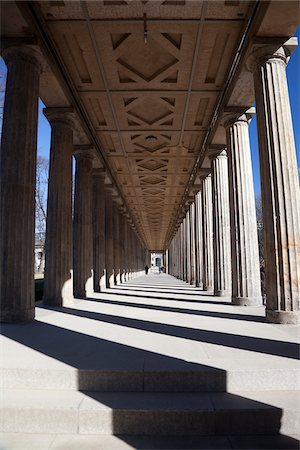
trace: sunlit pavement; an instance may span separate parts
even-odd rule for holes
[[[217,297],[165,274],[150,274],[129,281],[86,300],[75,300],[68,306],[59,308],[37,307],[35,322],[24,325],[3,325],[1,341],[1,377],[3,386],[2,399],[8,409],[15,405],[24,409],[29,405],[38,403],[41,391],[50,396],[53,403],[68,390],[70,408],[76,409],[86,404],[86,408],[114,410],[118,401],[130,402],[137,410],[141,407],[136,393],[144,393],[148,405],[162,398],[159,392],[174,396],[189,405],[205,399],[207,411],[232,409],[237,400],[242,410],[255,403],[259,410],[267,405],[282,412],[281,437],[261,437],[221,436],[183,437],[177,438],[163,437],[123,438],[97,435],[91,427],[82,431],[90,436],[77,435],[77,427],[55,433],[55,428],[48,433],[39,423],[37,429],[26,428],[28,446],[24,442],[23,435],[8,425],[3,425],[7,434],[2,435],[3,448],[36,448],[55,449],[80,448],[231,448],[297,448],[296,435],[287,443],[287,436],[293,436],[299,420],[300,407],[296,392],[299,387],[299,350],[300,332],[297,326],[268,324],[264,320],[264,307],[240,307],[231,305],[230,298]],[[102,434],[122,434],[122,424],[104,424]],[[87,394],[86,391],[106,393],[100,396]],[[287,411],[293,411],[293,425]],[[109,398],[107,393],[122,392]]]

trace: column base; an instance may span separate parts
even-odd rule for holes
[[[256,298],[246,297],[232,297],[232,304],[238,306],[261,306],[262,304],[262,298],[260,297]]]
[[[59,307],[63,305],[63,301],[62,297],[54,298],[49,298],[43,297],[42,301],[43,305],[48,306],[57,306]]]
[[[77,299],[84,300],[88,298],[88,296],[86,292],[84,293],[80,292],[82,293],[75,293],[74,291],[74,298]]]
[[[231,291],[223,290],[215,290],[214,292],[214,296],[220,296],[225,297],[225,296],[227,297],[231,295]]]
[[[33,307],[28,309],[19,311],[7,311],[1,312],[1,322],[4,323],[8,323],[29,322],[35,319],[35,307]]]
[[[275,323],[280,324],[288,324],[295,325],[300,324],[300,311],[288,311],[268,310],[267,308],[266,313],[266,318],[267,322]]]
[[[203,291],[209,292],[213,292],[213,287],[209,286],[203,286]]]

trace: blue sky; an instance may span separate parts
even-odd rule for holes
[[[293,120],[295,138],[298,161],[298,166],[300,162],[300,81],[300,26],[295,33],[299,40],[299,45],[293,54],[287,67],[287,76],[290,94],[290,98]],[[44,105],[40,100],[39,103],[38,141],[38,153],[49,158],[50,140],[50,136],[51,132],[49,124],[42,112]],[[260,189],[259,162],[258,153],[257,131],[256,124],[256,116],[254,116],[249,128],[250,134],[251,152],[253,169],[254,185],[255,193],[259,195]],[[5,76],[6,68],[1,57],[0,60],[0,72],[1,76]]]
[[[289,89],[294,131],[295,140],[298,163],[298,168],[300,164],[300,47],[300,26],[295,33],[299,40],[297,49],[294,52],[287,66],[287,77]],[[260,178],[257,135],[256,116],[254,116],[252,120],[249,128],[251,151],[253,171],[254,185],[255,194],[257,195],[260,191]]]

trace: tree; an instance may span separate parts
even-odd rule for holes
[[[6,73],[1,73],[0,76],[0,132],[1,134],[2,126],[3,116],[4,102],[5,98],[6,80]]]
[[[264,227],[263,226],[262,203],[261,195],[260,193],[256,196],[255,200],[256,210],[257,226],[258,240],[259,252],[260,266],[261,284],[262,296],[265,304],[265,298],[266,294],[265,289],[265,263],[264,252],[263,231]]]
[[[48,159],[44,157],[39,155],[37,158],[36,171],[36,182],[35,201],[36,205],[35,224],[35,229],[36,243],[40,246],[41,250],[40,251],[41,253],[39,261],[39,265],[36,270],[40,272],[44,261],[45,251],[46,220],[47,216],[47,199],[48,183],[49,163]]]

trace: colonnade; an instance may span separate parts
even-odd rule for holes
[[[85,145],[73,147],[73,136],[77,121],[73,108],[53,107],[43,110],[51,126],[51,142],[47,213],[45,277],[43,302],[52,305],[66,305],[75,297],[86,298],[95,292],[132,278],[144,270],[147,253],[129,215],[112,185],[105,183],[104,172],[93,167],[94,150]],[[1,186],[0,281],[1,303],[1,321],[6,322],[28,321],[34,318],[35,295],[34,290],[35,184],[39,83],[39,77],[44,64],[42,55],[37,48],[26,45],[16,46],[16,39],[12,45],[7,45],[2,54],[8,69],[3,121],[0,169]],[[72,200],[72,158],[74,154],[76,162],[74,206]]]
[[[210,173],[203,176],[200,189],[191,203],[191,198],[186,206],[186,215],[177,222],[177,229],[169,248],[169,270],[172,275],[200,287],[206,291],[213,291],[215,295],[230,295],[234,305],[261,305],[260,273],[254,192],[248,127],[255,110],[231,105],[224,109],[223,124],[226,129],[226,142],[222,145],[210,146],[207,150],[211,160]],[[255,44],[247,63],[253,74],[257,115],[263,213],[266,305],[266,317],[268,321],[279,323],[299,323],[300,283],[300,200],[295,147],[286,75],[286,65],[293,49],[290,40],[283,46]],[[190,260],[194,258],[191,248],[196,248],[196,264],[191,265]],[[196,231],[193,238],[190,232],[194,227]]]
[[[104,172],[93,168],[94,150],[88,146],[73,146],[73,136],[77,121],[73,108],[51,107],[44,110],[52,129],[47,216],[44,302],[53,305],[67,305],[75,296],[82,298],[130,278],[141,272],[149,261],[149,255],[142,243],[125,207],[121,202],[112,186],[105,183]],[[168,273],[220,296],[232,295],[233,305],[261,305],[260,278],[253,183],[248,128],[254,109],[231,105],[224,109],[223,121],[227,138],[223,145],[209,145],[206,151],[211,161],[211,168],[202,177],[201,188],[182,214],[167,252]],[[255,44],[247,64],[253,74],[257,114],[263,211],[267,320],[280,323],[299,323],[300,259],[300,247],[299,186],[292,124],[285,69],[292,47],[289,43],[279,46]],[[42,56],[36,46],[18,45],[14,39],[10,45],[3,44],[3,55],[8,69],[2,133],[2,146],[0,162],[1,195],[0,226],[0,272],[1,320],[5,322],[26,321],[34,318],[34,207],[39,77],[44,65]],[[74,206],[72,202],[72,155],[76,158]]]

